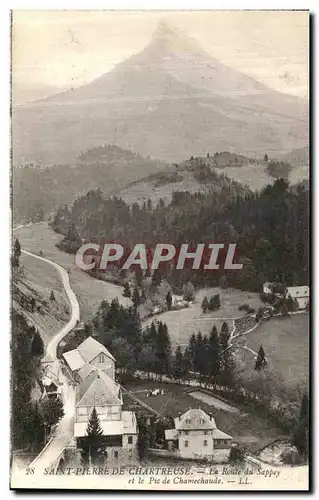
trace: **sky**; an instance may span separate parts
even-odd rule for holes
[[[46,85],[65,89],[82,85],[91,81],[109,71],[118,63],[143,49],[150,41],[159,21],[164,20],[196,39],[204,50],[212,56],[231,67],[251,76],[272,88],[284,92],[304,97],[308,96],[308,13],[300,11],[65,11],[58,10],[34,11],[15,10],[13,14],[12,39],[12,73],[13,84],[28,87]]]

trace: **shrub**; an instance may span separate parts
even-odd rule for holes
[[[231,448],[229,456],[229,463],[234,464],[239,464],[244,462],[245,458],[245,449],[237,445],[233,445]]]

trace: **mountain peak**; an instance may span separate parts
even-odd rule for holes
[[[175,36],[179,36],[183,33],[176,28],[171,24],[165,20],[160,20],[157,26],[156,30],[153,35],[153,37],[161,37],[166,36],[164,37]]]
[[[164,46],[166,49],[182,51],[202,51],[198,43],[193,39],[187,35],[165,20],[160,20],[155,31],[152,36],[151,45],[159,45],[162,47]]]

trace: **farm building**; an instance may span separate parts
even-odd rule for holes
[[[310,298],[309,287],[310,286],[297,286],[293,287],[287,287],[287,292],[286,296],[289,297],[291,295],[292,299],[296,299],[298,303],[299,309],[306,309],[308,303]]]

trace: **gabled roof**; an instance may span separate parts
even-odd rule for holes
[[[89,337],[77,347],[77,349],[85,361],[89,363],[97,356],[102,352],[108,357],[114,361],[116,361],[115,360],[111,353],[101,344],[92,337]]]
[[[94,368],[88,363],[86,363],[79,369],[78,374],[80,377],[81,381],[84,381],[94,370]]]
[[[55,361],[53,358],[53,356],[49,353],[51,352],[47,352],[43,358],[41,359],[41,363],[51,363]]]
[[[190,409],[179,417],[175,418],[175,428],[178,430],[186,430],[217,429],[216,424],[214,418],[212,418],[201,409]]]
[[[213,439],[231,439],[233,438],[229,435],[223,432],[218,429],[214,429],[213,432]]]
[[[77,395],[77,402],[76,406],[91,406],[118,405],[123,405],[120,387],[117,383],[106,374],[100,370],[96,369],[85,379],[83,384],[81,384],[86,390],[79,391]]]
[[[79,349],[75,349],[70,351],[63,353],[63,356],[67,363],[73,372],[74,371],[78,370],[81,368],[85,365],[85,361],[84,359],[78,350]]]

